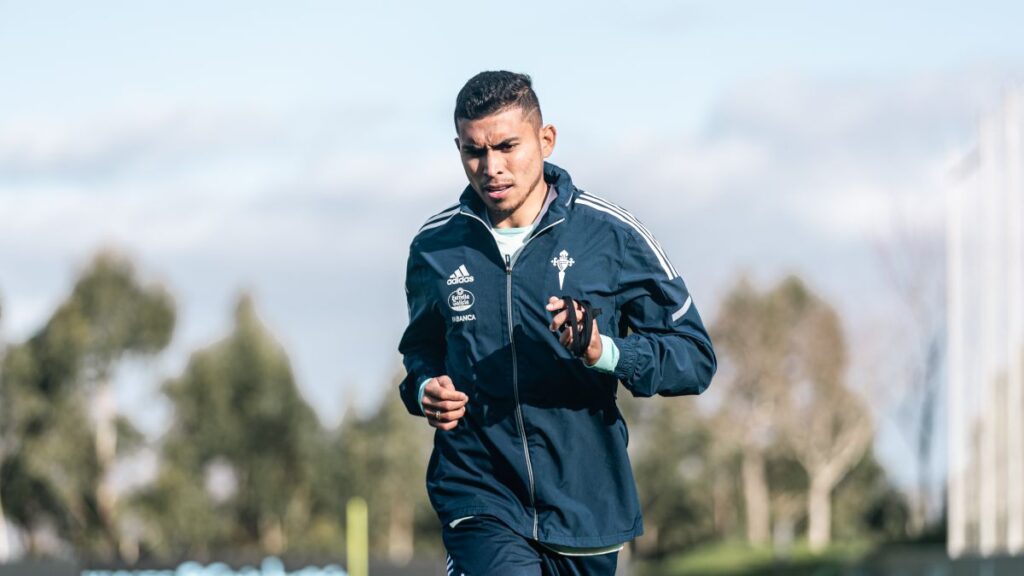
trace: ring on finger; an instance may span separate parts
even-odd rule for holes
[[[436,409],[434,415],[436,420],[441,420],[442,411],[440,409]]]

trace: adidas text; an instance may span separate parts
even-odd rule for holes
[[[474,282],[474,277],[469,272],[464,264],[458,267],[448,278],[447,283],[449,286]]]

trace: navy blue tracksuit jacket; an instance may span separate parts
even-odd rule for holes
[[[406,280],[409,323],[399,345],[407,372],[399,391],[410,413],[421,415],[416,393],[422,379],[446,374],[469,398],[466,414],[452,431],[436,431],[427,476],[428,495],[442,523],[473,515],[493,515],[524,537],[546,543],[574,547],[608,546],[630,540],[644,531],[627,450],[628,432],[615,400],[619,381],[635,396],[698,394],[708,387],[716,368],[716,359],[707,332],[684,283],[651,233],[626,210],[576,188],[565,170],[545,162],[544,177],[558,195],[513,262],[505,262],[490,231],[484,205],[470,186],[465,189],[458,204],[431,217],[411,243]],[[621,354],[614,375],[595,371],[570,354],[549,330],[551,315],[545,308],[549,297],[564,294],[587,300],[604,311],[597,323],[601,334],[612,337]]]

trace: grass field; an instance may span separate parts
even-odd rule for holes
[[[702,547],[656,563],[644,563],[637,566],[637,576],[734,576],[776,575],[797,576],[809,575],[820,576],[830,576],[843,574],[870,553],[874,547],[869,541],[833,545],[820,553],[813,553],[804,545],[793,546],[785,555],[776,555],[771,548],[756,548],[740,542],[721,542]]]

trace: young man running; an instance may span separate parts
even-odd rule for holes
[[[406,277],[409,323],[399,345],[408,372],[399,389],[408,410],[436,428],[427,477],[428,496],[441,521],[450,575],[614,574],[618,550],[644,530],[626,448],[628,433],[615,399],[619,381],[635,396],[699,394],[710,385],[717,361],[700,316],[683,281],[652,234],[628,210],[577,188],[566,171],[545,161],[555,148],[556,127],[545,123],[528,75],[485,71],[469,80],[458,95],[455,110],[456,144],[469,182],[458,202],[429,218],[411,243]]]

